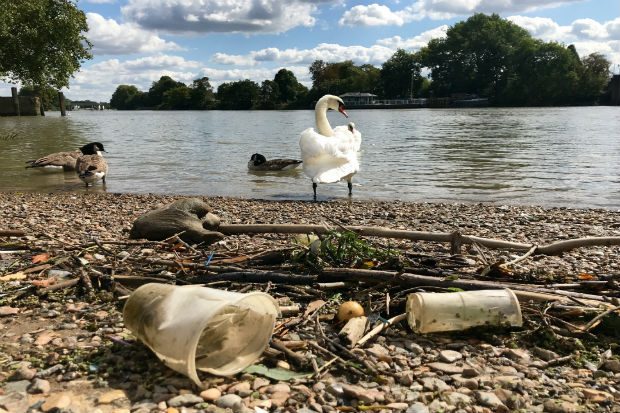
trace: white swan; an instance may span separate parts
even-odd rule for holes
[[[346,117],[348,117],[344,107],[344,102],[339,97],[332,95],[324,95],[316,104],[315,109],[316,131],[312,127],[301,132],[300,145],[303,169],[305,174],[312,179],[313,185],[314,198],[316,201],[316,189],[318,183],[330,183],[337,182],[343,179],[347,180],[350,196],[352,193],[352,177],[359,169],[359,163],[357,155],[361,142],[361,133],[356,129],[354,124],[339,126],[333,129],[329,123],[326,113],[330,109],[337,110]]]

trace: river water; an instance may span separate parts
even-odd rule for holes
[[[572,107],[568,108],[502,108],[379,110],[349,110],[350,119],[362,133],[361,170],[354,178],[353,199],[374,199],[411,201],[490,202],[501,204],[534,204],[548,206],[620,208],[620,107]],[[100,183],[87,191],[240,196],[252,198],[308,200],[312,198],[311,182],[302,172],[276,173],[248,172],[246,163],[254,152],[262,153],[268,158],[280,157],[299,158],[299,133],[314,124],[314,111],[191,111],[179,112],[129,111],[76,111],[63,118],[53,111],[45,117],[0,118],[0,191],[86,191],[76,174],[24,169],[24,161],[62,150],[71,150],[91,141],[104,143],[110,168],[105,189]],[[319,199],[338,199],[347,197],[347,184],[343,183],[318,185]],[[329,113],[332,127],[347,122],[339,113]]]

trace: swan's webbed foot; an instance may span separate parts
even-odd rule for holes
[[[348,183],[349,196],[352,196],[352,182],[348,182],[347,185]]]
[[[317,190],[317,183],[314,183],[313,181],[313,189],[314,196],[313,198],[315,202],[317,199],[316,188]]]

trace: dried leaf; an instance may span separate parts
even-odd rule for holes
[[[22,280],[26,278],[27,276],[24,272],[20,271],[18,271],[18,272],[5,275],[1,277],[0,276],[0,281],[9,281]]]
[[[32,279],[31,284],[37,287],[48,287],[51,285],[56,284],[57,280],[56,278],[47,278],[49,279],[39,280],[33,280]]]
[[[38,254],[32,257],[31,261],[34,265],[35,264],[43,263],[49,260],[50,256],[48,253],[40,253],[42,254]]]
[[[596,279],[596,276],[592,274],[586,273],[581,273],[576,277],[581,280],[587,281]]]
[[[304,313],[304,317],[307,317],[317,309],[319,308],[326,303],[324,300],[316,300],[309,303]]]

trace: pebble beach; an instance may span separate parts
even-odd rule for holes
[[[358,358],[367,360],[380,375],[354,378],[342,369],[327,369],[323,374],[282,380],[244,372],[231,377],[201,376],[204,385],[199,389],[189,379],[166,368],[145,346],[135,340],[122,323],[122,301],[100,294],[88,296],[77,290],[68,289],[43,296],[23,293],[33,280],[49,280],[51,267],[30,273],[36,254],[58,255],[89,243],[126,240],[133,221],[142,214],[182,197],[172,196],[102,193],[0,193],[0,230],[23,230],[24,237],[0,237],[0,412],[188,412],[314,412],[361,411],[423,413],[428,412],[620,412],[620,347],[614,337],[591,335],[540,340],[531,339],[542,326],[527,317],[523,329],[480,333],[461,332],[422,335],[413,333],[405,321],[392,326],[361,347],[351,350]],[[282,201],[196,196],[210,205],[213,211],[225,224],[310,224],[372,226],[414,231],[451,232],[542,246],[576,237],[620,237],[620,216],[617,210],[553,208],[475,203],[417,203],[346,200],[324,202]],[[514,264],[510,276],[521,281],[555,284],[592,280],[620,282],[620,246],[598,246],[575,249],[557,256],[537,255]],[[290,247],[292,235],[260,234],[229,236],[207,249],[239,255]],[[511,261],[523,253],[465,246],[459,259],[458,274],[477,278],[487,263]],[[407,253],[450,260],[450,245],[440,243],[392,240],[390,246]],[[292,298],[276,289],[275,293],[280,303],[299,305],[303,315],[309,300]],[[110,263],[110,258],[86,249],[79,255],[93,265]],[[308,331],[301,329],[280,338],[297,342],[307,340]],[[338,291],[339,298],[362,300],[360,289]],[[152,248],[135,246],[127,253],[137,257],[153,255]],[[328,303],[321,310],[326,317],[336,308],[331,293],[321,297]],[[281,355],[278,367],[303,371]],[[60,269],[71,274],[80,272],[69,264]],[[26,277],[7,277],[22,270]],[[255,284],[244,291],[265,288]],[[294,350],[306,355],[307,347]],[[222,288],[240,288],[226,283]],[[328,329],[337,327],[325,320]]]

